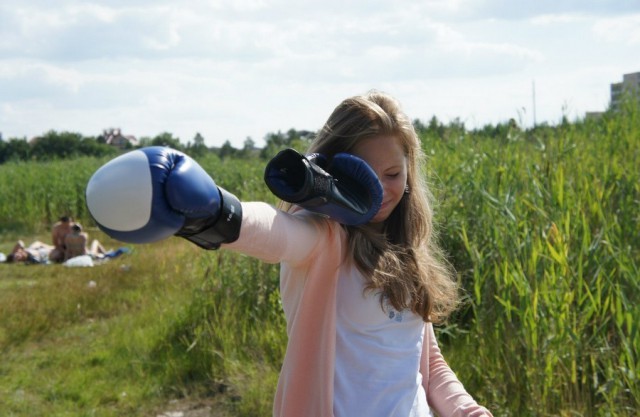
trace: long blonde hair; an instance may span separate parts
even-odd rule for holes
[[[365,95],[348,98],[337,106],[308,149],[309,153],[322,153],[330,160],[336,153],[345,152],[349,153],[360,140],[382,134],[397,138],[405,151],[407,163],[407,190],[400,202],[384,223],[382,233],[367,225],[355,227],[347,225],[350,253],[358,269],[369,279],[366,289],[381,293],[380,303],[387,301],[397,310],[410,309],[427,321],[438,323],[444,321],[458,305],[458,286],[435,240],[432,221],[433,214],[431,204],[432,196],[424,178],[425,157],[419,139],[411,122],[395,99],[384,93],[373,91]]]

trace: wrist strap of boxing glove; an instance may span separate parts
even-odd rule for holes
[[[181,230],[175,234],[186,239],[205,249],[212,250],[218,249],[222,243],[230,243],[236,241],[239,236],[242,219],[242,208],[240,200],[234,195],[228,192],[222,188],[218,187],[220,194],[221,206],[220,211],[217,216],[206,217],[202,218],[187,218]]]

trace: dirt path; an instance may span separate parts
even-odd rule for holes
[[[216,398],[196,399],[197,400],[189,399],[173,400],[166,406],[166,410],[155,414],[155,417],[232,417],[228,410],[228,406],[224,404],[222,396],[217,396]]]

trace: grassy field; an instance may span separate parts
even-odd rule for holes
[[[3,359],[0,365],[0,408],[3,416],[82,415],[116,416],[129,415],[152,415],[144,412],[163,400],[163,385],[160,377],[149,377],[152,358],[148,355],[167,327],[189,302],[197,277],[193,275],[186,256],[189,248],[167,242],[150,247],[138,247],[130,254],[93,268],[69,268],[58,265],[0,265],[0,343]]]
[[[426,168],[439,203],[435,210],[441,239],[465,291],[466,303],[438,334],[447,360],[476,399],[490,408],[496,416],[636,416],[640,405],[640,307],[640,173],[640,117],[633,107],[619,116],[525,131],[514,128],[496,134],[425,130],[421,133],[426,153],[431,157]],[[155,416],[174,398],[219,398],[216,408],[234,416],[270,416],[271,401],[286,340],[278,296],[277,267],[223,251],[205,252],[175,237],[159,244],[133,246],[133,252],[94,268],[68,268],[57,265],[0,265],[0,408],[6,416]],[[80,159],[39,164],[7,164],[0,166],[0,251],[7,253],[16,238],[48,240],[48,227],[60,213],[71,212],[90,228],[89,233],[110,248],[121,246],[93,228],[83,204],[83,188],[92,172],[105,161]],[[221,185],[245,199],[275,201],[262,182],[263,160],[220,161],[212,156],[199,161]]]

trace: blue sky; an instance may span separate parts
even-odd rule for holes
[[[565,115],[571,119],[582,118],[585,112],[604,110],[608,104],[610,83],[621,81],[624,73],[640,72],[640,0],[432,0],[414,1],[350,0],[298,1],[238,0],[186,0],[178,2],[155,0],[74,1],[4,0],[0,5],[0,130],[4,138],[36,136],[52,129],[96,136],[109,127],[121,127],[124,133],[142,137],[170,131],[185,144],[200,132],[209,146],[220,146],[226,139],[239,148],[249,136],[261,147],[265,133],[295,129],[317,130],[341,99],[377,88],[397,97],[410,117],[428,121],[433,115],[445,123],[457,117],[471,128],[515,119],[525,126],[533,124],[533,86],[535,82],[535,119],[555,125]]]

